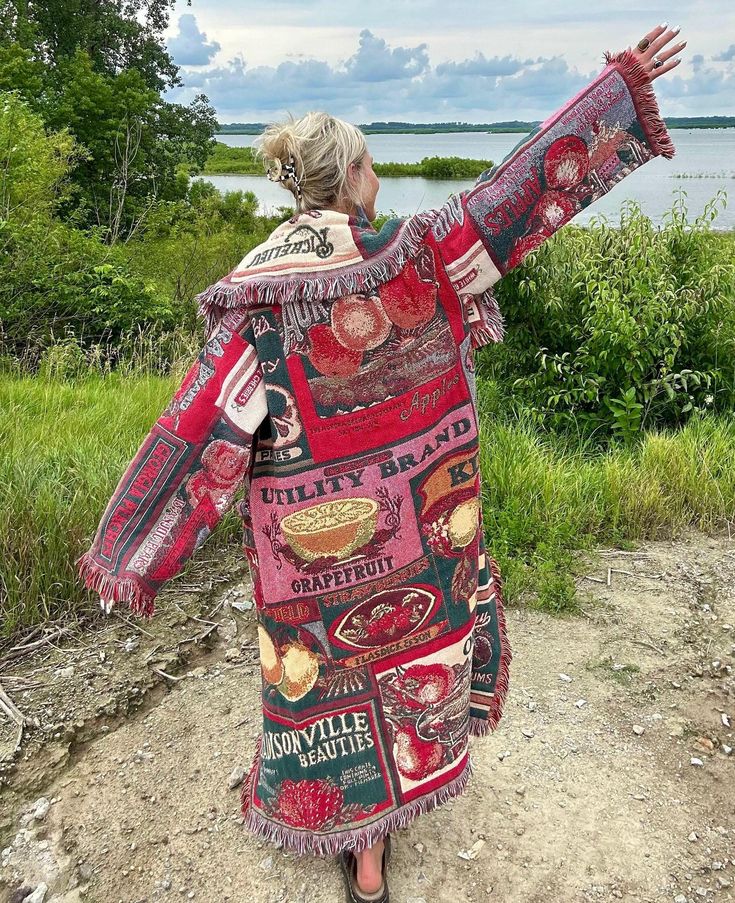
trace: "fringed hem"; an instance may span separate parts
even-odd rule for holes
[[[436,211],[431,210],[417,214],[406,221],[399,236],[393,239],[390,249],[376,252],[375,256],[357,264],[337,267],[332,272],[322,271],[312,275],[305,271],[298,273],[298,277],[276,277],[256,274],[246,280],[236,283],[229,281],[239,273],[236,269],[195,296],[198,306],[198,315],[204,319],[208,336],[226,311],[244,305],[261,305],[279,304],[298,299],[306,302],[331,300],[353,293],[368,291],[398,275],[408,260],[417,255],[423,243],[426,234],[436,218]]]
[[[470,719],[469,732],[470,736],[480,737],[485,736],[491,732],[492,728],[488,720],[488,719],[471,716]]]
[[[496,599],[496,609],[501,646],[501,655],[494,695],[488,713],[487,720],[488,728],[485,733],[496,729],[502,716],[509,685],[510,665],[513,655],[508,636],[504,607],[504,599],[502,589],[502,579],[497,562],[488,554],[487,556],[495,585]],[[476,732],[477,736],[482,735]]]
[[[79,575],[85,586],[93,590],[106,599],[111,599],[115,602],[128,602],[130,610],[139,617],[149,619],[153,617],[155,594],[152,593],[133,577],[122,578],[108,572],[95,561],[88,550],[75,561]]]
[[[240,793],[240,806],[242,815],[246,816],[252,797],[252,793],[257,772],[258,765],[260,761],[263,738],[262,732],[257,738],[255,751],[251,765],[247,775],[241,786]]]
[[[675,154],[675,148],[665,123],[660,114],[659,107],[650,76],[636,58],[632,51],[626,50],[615,54],[605,50],[605,64],[619,63],[623,71],[642,125],[647,135],[652,153],[671,159]]]
[[[405,828],[420,815],[431,811],[463,793],[473,771],[473,765],[469,753],[465,768],[456,778],[432,793],[415,800],[361,828],[333,832],[328,835],[318,835],[311,831],[295,829],[285,825],[277,824],[265,818],[250,805],[252,784],[255,777],[260,754],[262,735],[258,739],[256,754],[247,779],[241,790],[241,807],[245,827],[262,839],[281,845],[286,849],[301,855],[308,853],[320,856],[337,856],[344,848],[358,852],[374,844],[387,833]]]
[[[471,340],[471,347],[475,350],[492,342],[497,343],[503,341],[505,333],[504,322],[497,299],[491,287],[478,297],[477,304],[482,310],[482,320],[471,324],[470,328]]]

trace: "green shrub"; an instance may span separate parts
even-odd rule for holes
[[[485,160],[476,160],[453,156],[449,157],[432,156],[423,158],[420,162],[402,163],[389,162],[381,163],[374,163],[374,171],[378,176],[397,177],[413,176],[434,179],[449,180],[453,179],[474,180],[485,170],[493,167],[493,161]],[[262,161],[257,158],[252,147],[232,147],[217,141],[203,170],[207,174],[218,174],[265,175],[265,167]]]
[[[47,381],[55,380],[63,382],[73,380],[87,372],[87,360],[76,336],[72,332],[65,339],[45,348],[41,356],[39,367],[38,376]]]
[[[192,334],[201,335],[201,323],[197,320],[194,296],[237,264],[249,249],[264,239],[281,219],[257,216],[258,199],[250,192],[221,193],[209,182],[197,180],[186,186],[181,197],[155,200],[129,240],[111,245],[105,243],[105,229],[79,229],[73,219],[61,220],[56,207],[60,199],[68,199],[67,178],[81,153],[67,132],[46,133],[42,120],[15,94],[0,95],[0,344],[0,353],[23,360],[25,369],[66,367],[59,362],[60,345],[67,349],[70,330],[77,338],[81,349],[101,348],[112,362],[119,355],[130,356],[130,336],[142,329],[165,347],[177,347],[177,343],[166,343],[162,337],[181,325]],[[189,178],[180,170],[185,183]]]
[[[570,224],[549,240],[499,283],[496,293],[508,327],[505,343],[480,354],[478,370],[502,382],[507,396],[527,407],[539,424],[603,437],[613,435],[630,442],[645,427],[683,424],[694,410],[733,410],[735,400],[735,240],[709,231],[720,193],[692,225],[687,225],[683,191],[660,229],[655,228],[634,202],[624,204],[620,229],[598,218],[587,229]]]
[[[378,176],[416,176],[429,179],[454,180],[459,179],[473,181],[484,171],[492,167],[494,162],[487,160],[478,160],[456,157],[445,157],[433,156],[424,158],[418,163],[376,163],[373,168]]]

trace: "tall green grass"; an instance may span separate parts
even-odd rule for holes
[[[517,408],[514,416],[498,416],[492,409],[492,385],[481,381],[478,387],[481,422],[481,459],[483,512],[487,545],[500,564],[508,598],[528,597],[529,604],[554,612],[576,608],[573,551],[599,546],[673,537],[689,526],[714,534],[735,521],[735,416],[696,413],[683,428],[650,430],[641,434],[638,444],[611,443],[606,449],[571,434],[543,433],[529,412]]]
[[[694,417],[680,430],[644,433],[636,447],[611,445],[604,453],[567,435],[543,434],[523,411],[500,414],[496,409],[498,393],[494,384],[481,379],[478,389],[482,436],[483,508],[488,548],[501,564],[508,601],[525,597],[530,604],[558,612],[574,608],[573,550],[605,544],[672,536],[687,525],[713,532],[724,527],[735,511],[735,416],[710,414]],[[0,635],[6,636],[44,619],[72,616],[80,607],[94,604],[78,580],[72,563],[90,542],[106,504],[129,460],[177,387],[183,373],[125,375],[118,372],[75,379],[31,378],[10,374],[0,377],[0,505],[4,515],[0,525]],[[208,549],[240,539],[238,516],[231,511],[208,542]]]
[[[107,502],[127,464],[180,381],[181,373],[165,378],[151,374],[128,377],[115,373],[67,381],[8,376],[0,377],[0,509],[4,514],[0,528],[0,634],[5,636],[22,627],[49,618],[54,619],[72,612],[89,597],[78,581],[72,561],[87,548]]]

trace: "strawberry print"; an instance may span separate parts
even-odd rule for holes
[[[318,830],[334,820],[342,809],[344,798],[343,790],[328,779],[306,779],[295,781],[287,778],[281,783],[276,801],[273,806],[273,811],[276,816],[292,827],[310,830]]]

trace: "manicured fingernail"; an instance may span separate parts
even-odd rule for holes
[[[664,29],[668,26],[668,22],[663,22],[665,23],[661,23],[659,27]]]
[[[678,25],[673,29],[673,33],[675,34],[679,32],[681,27],[682,26]]]

